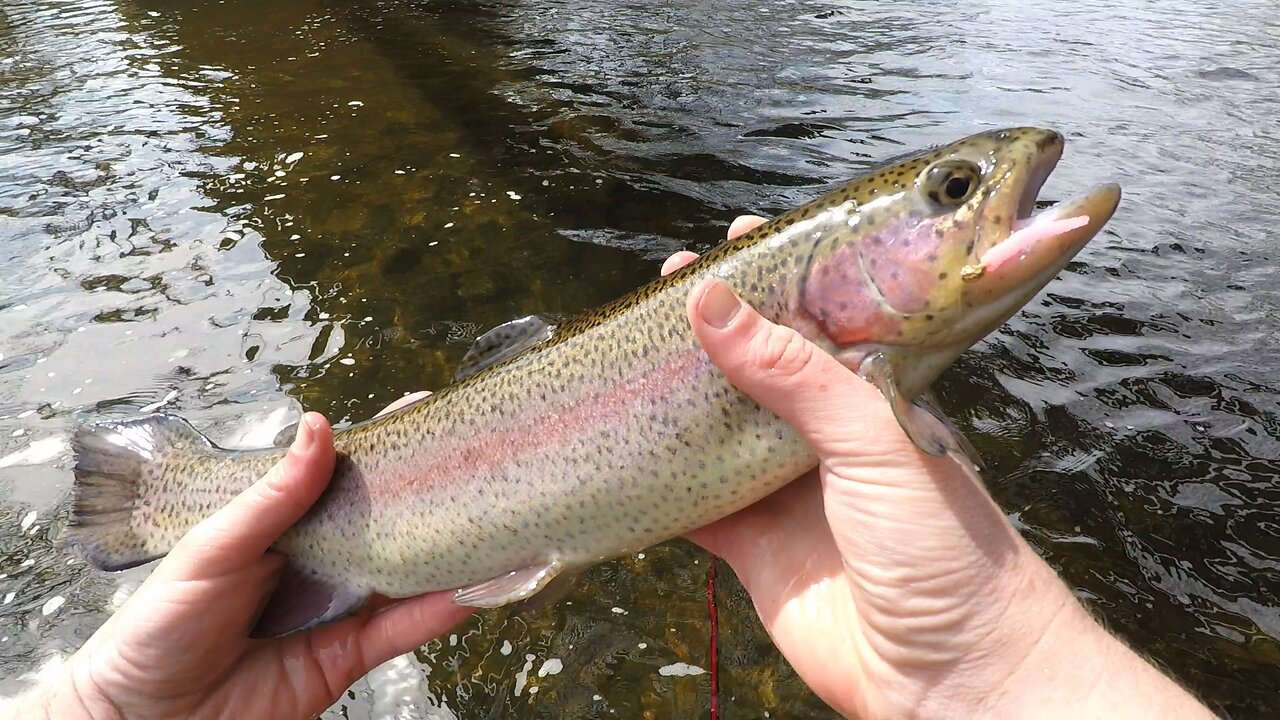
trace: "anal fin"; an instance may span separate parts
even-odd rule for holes
[[[563,566],[557,559],[546,563],[526,566],[474,585],[458,589],[454,597],[454,604],[474,607],[493,608],[525,600],[533,596],[548,586],[563,571]]]
[[[351,586],[320,571],[304,567],[293,560],[285,564],[275,590],[250,634],[252,638],[262,639],[276,637],[307,629],[338,620],[351,614],[363,606],[369,596],[368,592]]]

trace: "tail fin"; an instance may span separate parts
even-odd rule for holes
[[[131,420],[83,425],[76,430],[71,443],[75,461],[73,494],[70,520],[57,542],[97,568],[109,571],[124,570],[164,556],[176,540],[164,537],[155,531],[164,527],[154,516],[161,508],[152,506],[150,492],[158,488],[167,462],[176,455],[208,454],[217,448],[183,419],[166,414],[153,414]]]

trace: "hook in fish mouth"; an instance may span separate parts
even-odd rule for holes
[[[966,265],[961,268],[960,275],[961,279],[966,282],[972,282],[981,278],[985,272],[986,267],[983,263]]]

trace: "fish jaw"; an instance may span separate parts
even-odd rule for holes
[[[1066,265],[1101,229],[1117,209],[1122,193],[1117,184],[1104,184],[1057,204],[1028,218],[1015,220],[1007,237],[984,252],[978,259],[981,276],[966,284],[965,303],[974,306],[992,303],[1003,297],[1023,295],[1028,288],[1033,294]]]
[[[976,341],[996,328],[1020,309],[1059,273],[1107,223],[1117,209],[1122,193],[1118,185],[1104,184],[1057,204],[1031,217],[1014,220],[1006,238],[983,252],[971,268],[974,276],[965,280],[962,300],[965,310],[958,318],[956,331]]]

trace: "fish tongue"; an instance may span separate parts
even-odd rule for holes
[[[1032,218],[1015,221],[1012,233],[1003,241],[986,251],[981,257],[980,262],[988,272],[998,272],[1002,266],[1011,261],[1023,257],[1039,242],[1084,226],[1090,221],[1086,214],[1073,217],[1052,219]]]

